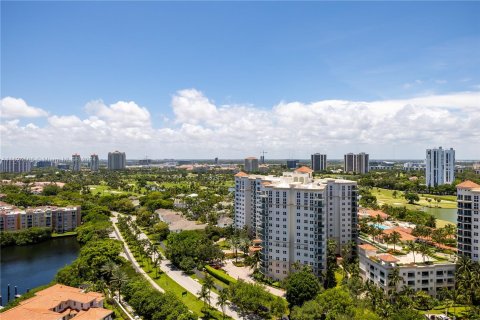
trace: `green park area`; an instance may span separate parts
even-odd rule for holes
[[[455,209],[457,204],[455,196],[443,195],[419,194],[420,201],[419,201],[414,204],[409,204],[407,200],[404,197],[404,192],[396,190],[391,190],[379,188],[372,189],[372,194],[376,196],[379,205],[386,204],[394,206],[405,206],[409,209],[417,210],[421,208],[418,207],[428,207],[450,209]]]

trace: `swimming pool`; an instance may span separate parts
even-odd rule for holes
[[[386,230],[391,228],[391,227],[380,224],[372,224],[374,227],[382,230]]]

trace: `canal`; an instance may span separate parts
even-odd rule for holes
[[[0,273],[1,277],[0,282],[3,305],[7,304],[7,285],[10,284],[11,290],[11,300],[14,295],[14,286],[17,286],[19,294],[24,294],[26,290],[50,283],[59,269],[70,263],[77,258],[79,252],[80,246],[75,237],[65,237],[61,238],[54,238],[40,243],[27,246],[13,246],[0,249]]]

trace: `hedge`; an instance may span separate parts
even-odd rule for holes
[[[224,272],[219,270],[217,270],[212,267],[207,265],[205,268],[208,273],[217,279],[223,282],[228,285],[230,285],[231,283],[235,283],[238,281]]]

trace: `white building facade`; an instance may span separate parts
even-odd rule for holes
[[[0,163],[0,172],[5,173],[18,173],[27,172],[31,171],[32,167],[32,161],[27,159],[3,159]]]
[[[471,181],[465,181],[457,185],[457,232],[458,254],[469,258],[476,262],[480,262],[480,185],[477,184]]]
[[[442,146],[437,149],[426,149],[426,185],[429,187],[434,187],[445,184],[452,184],[455,179],[455,150],[452,148],[448,149],[442,149]]]
[[[357,189],[356,182],[344,180],[327,179],[323,180],[313,180],[311,172],[302,167],[293,172],[284,173],[282,177],[250,175],[240,173],[236,175],[235,210],[235,227],[240,228],[246,227],[255,232],[256,236],[262,240],[261,263],[261,271],[267,276],[276,280],[281,280],[287,277],[295,262],[305,265],[310,265],[315,273],[319,276],[326,267],[326,255],[327,239],[333,239],[341,246],[351,241],[355,242],[357,237]]]
[[[456,265],[450,262],[425,264],[423,263],[401,263],[401,259],[392,255],[383,253],[378,254],[376,248],[368,244],[358,245],[360,270],[360,274],[364,281],[371,281],[386,293],[396,291],[400,291],[405,285],[416,291],[423,290],[433,297],[437,296],[441,288],[453,289],[455,284],[455,271]],[[399,274],[402,279],[396,284],[391,282],[390,276],[395,268],[399,268]]]

